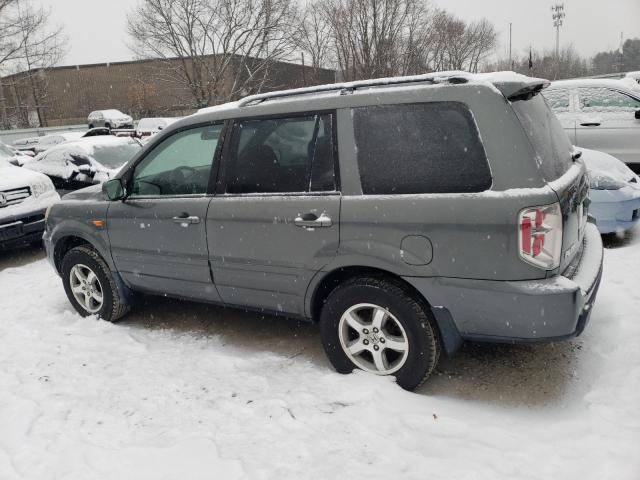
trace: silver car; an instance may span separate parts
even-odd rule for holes
[[[105,127],[111,129],[116,129],[120,128],[131,129],[133,128],[133,121],[132,117],[116,109],[111,109],[107,110],[102,110],[91,112],[88,117],[89,130],[98,127]]]
[[[626,82],[619,80],[591,79],[555,81],[543,94],[564,128],[573,144],[582,147],[602,151],[614,156],[626,163],[636,170],[640,168],[640,92],[632,90]]]
[[[393,375],[401,387],[414,390],[431,374],[441,351],[451,356],[464,340],[511,343],[545,342],[580,335],[587,323],[600,281],[603,253],[600,235],[587,216],[587,169],[539,93],[549,82],[507,72],[488,76],[446,72],[419,76],[369,80],[257,95],[229,104],[204,109],[161,130],[109,181],[68,194],[48,212],[45,243],[50,261],[61,278],[70,303],[82,315],[114,321],[126,315],[137,292],[219,304],[319,322],[322,343],[335,370],[346,374],[357,368],[380,375]]]

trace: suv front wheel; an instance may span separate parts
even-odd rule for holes
[[[62,261],[61,270],[64,288],[69,300],[79,314],[83,316],[95,315],[107,321],[114,321],[125,315],[130,310],[126,299],[122,298],[109,268],[97,252],[91,247],[83,245],[71,249],[64,257]]]
[[[413,390],[421,385],[430,375],[438,360],[440,348],[433,319],[428,307],[403,285],[395,280],[372,277],[359,277],[346,281],[330,293],[323,307],[320,320],[321,333],[324,349],[336,370],[341,373],[350,373],[356,368],[380,375],[393,375],[400,386],[408,390]]]

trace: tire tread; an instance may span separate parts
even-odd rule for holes
[[[113,297],[111,313],[105,320],[114,322],[121,318],[128,313],[130,309],[130,305],[121,298],[119,290],[113,277],[110,269],[106,263],[95,249],[87,245],[81,245],[69,250],[65,256],[73,252],[83,253],[93,259],[100,267],[107,278]]]

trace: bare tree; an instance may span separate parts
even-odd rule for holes
[[[17,27],[21,49],[16,53],[17,58],[14,62],[13,69],[18,72],[20,80],[26,84],[38,118],[38,126],[47,126],[46,106],[48,93],[47,70],[57,64],[65,54],[66,48],[66,38],[61,27],[49,27],[50,9],[36,8],[27,0],[22,2],[18,1]]]
[[[421,23],[426,24],[426,4],[418,0],[329,0],[325,7],[326,20],[330,26],[336,61],[344,79],[349,80],[402,74],[414,62],[416,43],[421,36],[418,28]]]
[[[198,108],[260,90],[268,78],[269,69],[274,62],[286,58],[292,50],[295,13],[295,8],[291,0],[142,0],[128,17],[128,32],[132,40],[131,50],[141,58],[157,58],[165,60],[157,73],[158,79],[186,89],[190,94],[193,106]]]
[[[30,0],[0,0],[0,22],[2,29],[0,36],[0,70],[13,72],[11,85],[2,85],[1,93],[5,93],[8,87],[12,92],[15,107],[18,111],[15,116],[19,119],[19,123],[25,126],[37,122],[29,117],[29,112],[35,112],[38,126],[46,126],[47,80],[47,70],[60,61],[65,52],[66,39],[63,33],[62,27],[50,27],[49,23],[50,9],[34,7]],[[3,94],[2,117],[3,123],[7,127],[8,119],[5,99]]]
[[[529,51],[524,52],[522,56],[514,58],[513,65],[509,65],[509,59],[502,59],[484,66],[484,70],[488,71],[501,70],[515,70],[516,72],[536,77],[551,79],[573,78],[585,76],[590,74],[587,59],[580,56],[572,45],[563,46],[559,51],[559,59],[555,54],[555,49],[549,49],[542,51],[532,49],[531,54],[532,67],[529,69]]]
[[[417,74],[435,70],[460,70],[477,71],[480,65],[494,49],[497,41],[497,34],[492,24],[486,18],[469,24],[441,9],[434,9],[424,0],[329,0],[328,3],[309,4],[303,27],[304,37],[303,51],[312,51],[313,47],[327,58],[333,58],[343,78],[347,80],[385,76]],[[326,37],[332,38],[327,50]]]
[[[21,47],[21,43],[19,35],[19,29],[17,24],[16,11],[18,0],[0,0],[0,69],[8,61],[14,58]]]
[[[331,28],[329,24],[322,4],[319,1],[307,4],[302,13],[294,39],[296,47],[300,49],[303,55],[306,53],[310,60],[310,65],[313,70],[313,78],[305,80],[311,80],[314,84],[318,79],[318,72],[320,68],[324,68],[335,63],[335,61],[332,55],[331,32]]]
[[[438,10],[434,15],[428,41],[431,57],[430,65],[435,70],[466,70],[477,73],[480,64],[495,48],[498,36],[492,24],[485,19],[468,24],[462,20],[443,10]]]

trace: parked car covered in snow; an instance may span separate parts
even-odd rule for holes
[[[45,228],[45,210],[60,198],[50,179],[45,175],[12,165],[5,159],[0,156],[0,249],[8,248],[16,245],[40,242]]]
[[[51,134],[40,137],[38,143],[33,147],[34,153],[38,154],[43,152],[57,145],[67,142],[77,140],[83,138],[86,132],[65,132],[61,133]]]
[[[638,86],[637,88],[640,88],[640,71],[632,71],[634,72],[629,72],[625,74],[625,79],[629,79],[639,85]]]
[[[566,80],[554,82],[543,94],[569,136],[571,142],[577,146],[605,152],[628,164],[635,170],[640,170],[640,92],[630,88],[626,82],[619,80],[595,79],[582,79],[578,80]]]
[[[22,151],[16,149],[1,142],[0,143],[0,158],[16,166],[21,166],[33,159],[33,156]]]
[[[602,234],[614,233],[627,231],[633,228],[640,218],[640,178],[622,162],[609,154],[589,149],[579,148],[582,153],[582,158],[587,166],[590,183],[590,199],[589,212],[596,220],[597,227]]]
[[[50,177],[57,188],[71,189],[80,188],[108,180],[127,162],[140,151],[141,147],[139,142],[129,137],[125,138],[110,136],[85,137],[79,140],[58,145],[35,157],[34,161],[26,164],[25,168],[40,172]]]
[[[400,386],[412,390],[424,382],[436,366],[441,350],[452,356],[464,340],[515,343],[543,342],[578,336],[586,327],[602,274],[602,239],[587,215],[588,182],[586,168],[559,123],[539,93],[549,82],[512,73],[479,76],[460,71],[408,77],[369,80],[255,95],[233,103],[205,109],[162,130],[109,182],[70,193],[50,210],[45,240],[49,260],[60,276],[70,303],[83,316],[95,315],[112,322],[126,314],[136,291],[208,302],[318,321],[325,351],[337,371],[347,373],[360,369],[380,375],[393,375]]]
[[[133,129],[133,118],[130,116],[116,109],[109,109],[105,110],[94,111],[89,114],[87,121],[90,129],[98,127],[105,127],[111,129],[117,129],[121,128],[126,129]]]
[[[142,118],[138,123],[136,129],[136,136],[139,138],[147,137],[155,134],[159,132],[165,128],[179,119],[180,118]]]
[[[12,143],[13,147],[20,151],[29,152],[36,154],[43,152],[56,145],[69,141],[76,140],[84,136],[86,132],[74,131],[70,131],[68,132],[61,132],[35,137],[30,137],[17,140]]]

